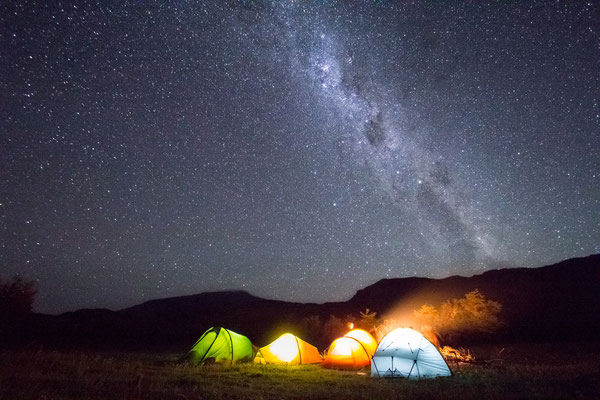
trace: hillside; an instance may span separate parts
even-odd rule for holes
[[[398,305],[396,313],[406,314],[426,303],[436,305],[449,298],[457,298],[477,288],[489,299],[499,302],[502,306],[502,318],[506,325],[497,335],[518,339],[527,336],[544,340],[556,340],[598,337],[600,330],[600,320],[597,316],[600,309],[600,254],[583,258],[570,259],[553,265],[537,268],[521,268],[493,270],[469,278],[454,276],[439,280],[422,278],[392,279],[382,280],[358,292],[349,302],[355,307],[367,307],[385,314]]]
[[[264,345],[286,330],[293,330],[320,345],[330,339],[316,337],[308,321],[319,321],[321,327],[332,314],[343,320],[347,315],[358,317],[359,312],[368,308],[381,314],[409,315],[423,304],[438,305],[449,298],[460,297],[471,290],[478,289],[489,299],[499,302],[503,307],[501,317],[506,325],[493,335],[472,339],[491,341],[552,341],[597,339],[600,328],[600,254],[587,257],[572,259],[545,267],[493,270],[471,277],[454,276],[443,279],[413,278],[384,279],[359,291],[348,301],[322,304],[305,304],[263,299],[242,291],[204,293],[196,295],[153,300],[133,307],[117,311],[103,309],[78,311],[54,316],[34,314],[18,336],[21,342],[33,341],[49,346],[123,348],[161,347],[179,350],[187,347],[210,326],[224,326],[249,336],[257,345]]]

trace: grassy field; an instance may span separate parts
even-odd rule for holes
[[[419,381],[395,379],[371,379],[368,371],[345,371],[327,370],[317,366],[282,366],[247,364],[228,366],[194,366],[175,363],[178,355],[166,354],[55,352],[39,350],[0,352],[0,399],[32,399],[39,400],[62,399],[178,399],[411,399],[600,399],[600,354],[596,346],[589,345],[571,345],[560,350],[555,346],[516,346],[479,349],[476,353],[496,360],[486,365],[450,365],[454,373],[453,377]]]

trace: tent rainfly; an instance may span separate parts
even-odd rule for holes
[[[242,335],[221,327],[212,327],[205,332],[186,355],[184,359],[192,362],[198,364],[211,360],[221,363],[226,362],[232,363],[252,361],[253,355],[253,350],[252,345],[249,339]]]
[[[381,340],[373,357],[371,363],[371,377],[400,377],[412,379],[417,379],[432,378],[440,376],[451,376],[452,374],[447,364],[435,346],[430,342],[420,333],[412,329],[406,328],[400,328],[390,332]]]
[[[258,363],[277,364],[303,364],[320,363],[322,359],[316,347],[306,342],[290,333],[285,333],[269,345],[260,348],[254,361]]]
[[[371,362],[371,358],[375,352],[377,347],[377,342],[367,331],[356,329],[347,333],[345,336],[335,339],[330,346],[327,355],[323,361],[322,366],[326,368],[349,369],[358,369],[364,367],[369,366]]]

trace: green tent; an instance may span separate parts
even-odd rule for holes
[[[199,364],[209,360],[214,360],[214,362],[231,362],[229,363],[252,361],[254,356],[251,342],[248,338],[232,331],[221,327],[212,327],[206,331],[194,345],[184,358],[189,361]]]

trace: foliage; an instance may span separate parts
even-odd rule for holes
[[[421,325],[424,331],[430,330],[436,335],[448,339],[462,334],[481,333],[491,333],[502,325],[499,319],[499,314],[501,310],[501,305],[495,301],[487,300],[484,295],[476,289],[468,293],[462,298],[448,300],[441,305],[439,309],[430,305],[423,305],[419,310],[415,310],[414,314]]]
[[[320,317],[317,315],[311,315],[306,317],[305,317],[301,320],[301,324],[303,331],[321,331],[323,324]]]
[[[349,329],[349,324],[355,322],[355,317],[351,315],[347,315],[343,317],[339,317],[331,314],[326,320],[321,319],[321,317],[317,315],[311,315],[301,319],[300,321],[298,335],[312,344],[320,348],[325,348],[335,339],[347,333]]]
[[[359,327],[365,330],[374,335],[376,334],[378,328],[382,322],[381,318],[377,316],[377,312],[371,311],[368,307],[364,312],[360,311],[360,319],[358,323]]]
[[[337,317],[334,315],[330,315],[330,316],[323,326],[322,337],[329,343],[338,337],[342,336],[347,333],[348,329],[348,321],[344,319]]]
[[[298,330],[291,330],[298,336],[312,344],[318,343],[320,346],[320,340],[322,337],[322,332],[324,323],[318,315],[311,315],[301,319],[299,325]]]
[[[391,318],[386,318],[378,317],[377,312],[371,311],[368,307],[364,312],[360,312],[361,319],[358,326],[367,331],[373,335],[377,341],[381,340],[384,336],[392,330],[402,325],[398,320]]]
[[[27,280],[19,276],[15,276],[5,282],[4,283],[0,277],[0,317],[6,319],[13,319],[31,312],[35,295],[37,291],[35,282],[31,280]]]
[[[475,362],[475,358],[472,353],[470,349],[467,349],[462,347],[458,348],[454,348],[450,346],[443,346],[440,351],[444,358],[448,362],[457,362],[455,363],[464,362]]]

